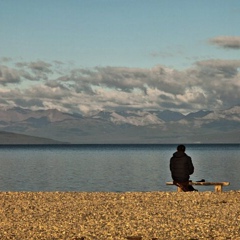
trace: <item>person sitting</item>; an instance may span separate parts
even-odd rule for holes
[[[189,183],[189,179],[191,174],[193,174],[194,170],[194,168],[191,157],[189,156],[185,153],[186,147],[183,145],[178,145],[177,150],[177,152],[173,153],[173,155],[170,160],[170,168],[171,174],[173,181],[174,184],[179,187],[185,192],[190,191],[198,191],[192,187]]]

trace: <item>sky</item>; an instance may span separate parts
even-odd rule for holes
[[[0,0],[0,109],[18,107],[35,110],[44,109],[57,109],[64,112],[75,112],[90,116],[99,111],[134,110],[170,110],[184,113],[202,110],[213,110],[226,109],[240,104],[240,0],[195,0],[50,0],[35,1],[31,0]]]

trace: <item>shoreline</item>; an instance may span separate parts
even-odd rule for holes
[[[105,240],[109,239],[118,240],[122,240],[127,238],[127,236],[142,236],[142,239],[187,239],[240,239],[240,190],[236,191],[225,191],[221,193],[209,192],[166,192],[162,191],[158,192],[123,192],[119,193],[109,192],[0,192],[0,217],[1,224],[0,239],[79,239],[84,236],[86,240]]]

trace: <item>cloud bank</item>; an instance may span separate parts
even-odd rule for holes
[[[181,71],[161,65],[154,66],[151,68],[105,67],[85,68],[77,68],[59,61],[49,62],[40,60],[35,62],[15,62],[11,59],[6,57],[1,59],[0,72],[0,93],[1,97],[0,106],[2,108],[20,107],[34,110],[43,109],[56,109],[66,112],[72,112],[80,113],[84,115],[90,115],[103,110],[111,111],[118,110],[137,110],[141,109],[152,110],[163,110],[168,109],[181,112],[197,111],[203,109],[224,109],[239,104],[240,82],[240,60],[234,60],[212,59],[196,62],[190,67]],[[240,49],[240,37],[216,37],[209,40],[211,44],[214,44],[224,48]]]

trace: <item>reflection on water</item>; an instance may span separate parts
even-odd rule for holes
[[[166,186],[165,182],[171,180],[169,168],[169,160],[176,148],[176,145],[103,145],[73,145],[67,146],[1,146],[0,151],[1,155],[0,160],[0,191],[112,191],[116,192],[127,191],[175,191],[175,186]],[[231,185],[225,188],[228,190],[239,190],[239,178],[240,160],[239,162],[240,150],[239,145],[187,145],[187,152],[192,158],[195,168],[195,172],[190,179],[195,180],[199,180],[203,178],[209,181],[230,181]],[[198,187],[199,191],[206,190],[212,190],[211,187]]]

